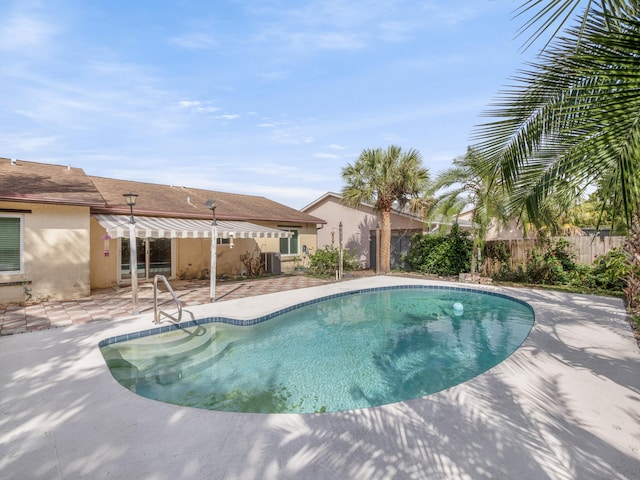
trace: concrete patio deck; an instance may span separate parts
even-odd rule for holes
[[[9,335],[104,320],[112,320],[116,318],[130,316],[132,311],[131,287],[117,287],[92,292],[91,296],[73,301],[51,301],[28,305],[20,305],[0,306],[0,335]],[[280,275],[261,279],[248,279],[240,281],[217,282],[216,291],[216,301],[223,301],[326,284],[332,280],[314,278],[301,275]],[[171,281],[172,288],[184,306],[191,306],[210,303],[209,281]],[[139,285],[139,306],[141,314],[153,312],[153,283],[144,283]],[[159,304],[163,306],[171,305],[172,301],[169,293],[162,293],[164,285],[160,284]]]
[[[145,399],[123,388],[112,377],[96,345],[104,338],[152,327],[151,314],[0,337],[0,477],[22,479],[401,479],[640,479],[640,351],[629,326],[620,299],[493,286],[470,287],[504,293],[529,303],[536,313],[536,324],[522,346],[501,364],[465,383],[426,397],[369,409],[311,415],[285,414],[244,414],[193,409]],[[453,284],[390,276],[377,276],[187,308],[197,317],[220,315],[248,319],[317,297],[362,288],[410,284]]]

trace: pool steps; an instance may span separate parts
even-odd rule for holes
[[[137,344],[121,344],[117,347],[108,345],[101,348],[102,353],[109,368],[116,379],[128,388],[132,388],[141,381],[149,381],[162,384],[173,383],[179,380],[181,376],[201,370],[209,366],[212,360],[209,355],[199,355],[199,353],[207,350],[215,338],[215,328],[207,329],[198,325],[193,331],[182,330],[186,335],[176,340],[162,342],[162,335],[139,339]],[[222,351],[218,356],[227,353]]]

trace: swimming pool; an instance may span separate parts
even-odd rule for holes
[[[105,340],[99,345],[113,375],[121,384],[142,396],[170,403],[216,410],[265,413],[316,413],[370,407],[421,397],[459,384],[495,366],[515,351],[528,335],[534,320],[533,311],[527,304],[505,296],[466,288],[417,286],[403,286],[350,292],[308,302],[247,322],[224,318],[210,318],[186,323],[182,329],[172,325]]]

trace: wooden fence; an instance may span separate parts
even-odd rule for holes
[[[573,246],[573,250],[576,255],[576,262],[580,264],[592,265],[594,261],[597,257],[605,254],[614,248],[622,248],[624,244],[626,237],[620,236],[606,236],[600,237],[584,236],[582,237],[553,237],[551,241],[559,239],[565,240]],[[492,240],[486,242],[488,246],[502,242],[510,254],[508,262],[509,266],[512,271],[521,266],[525,265],[530,254],[538,244],[536,239],[519,239],[515,240]],[[500,266],[499,262],[491,261],[483,263],[483,273],[487,275],[491,275],[499,270]]]

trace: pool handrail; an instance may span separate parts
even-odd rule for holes
[[[182,304],[175,294],[170,284],[165,276],[160,274],[154,275],[154,321],[156,324],[160,324],[160,320],[161,314],[169,318],[173,321],[177,323],[181,322],[182,312]],[[161,311],[158,308],[157,293],[158,295],[158,279],[162,280],[176,305],[178,310],[178,314],[177,318],[167,312]]]

